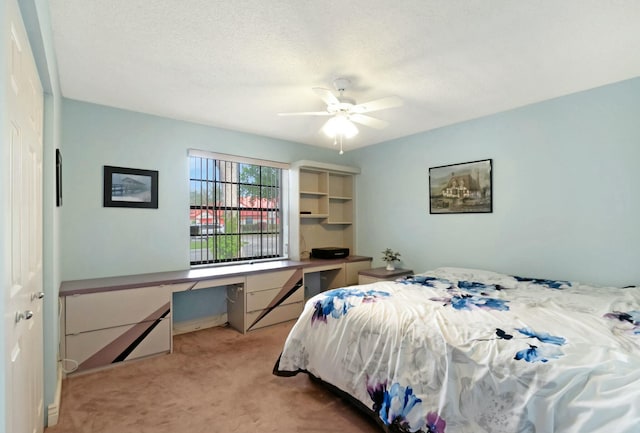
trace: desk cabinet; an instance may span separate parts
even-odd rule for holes
[[[170,352],[171,348],[171,290],[169,285],[144,287],[126,290],[117,290],[68,296],[64,298],[64,319],[62,324],[64,332],[64,357],[67,361],[65,367],[70,369],[76,362],[78,372],[96,368],[123,361],[147,356],[152,354]]]
[[[369,257],[363,257],[358,260],[350,261],[337,261],[331,265],[330,260],[321,261],[322,264],[307,266],[304,271],[305,298],[308,299],[322,292],[332,289],[358,284],[358,273],[362,270],[370,269],[372,259]]]
[[[227,313],[230,325],[241,332],[245,333],[251,330],[298,318],[303,309],[304,295],[302,269],[298,267],[284,270],[251,274],[247,275],[244,287],[231,287],[228,291]]]
[[[352,285],[360,284],[359,279],[359,275],[360,271],[366,270],[371,268],[371,259],[366,260],[362,261],[349,262],[345,263],[345,272],[346,284],[347,286]]]

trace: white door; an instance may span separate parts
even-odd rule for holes
[[[42,270],[42,142],[43,96],[39,78],[18,5],[16,0],[8,0],[6,16],[2,18],[1,32],[6,32],[1,39],[8,45],[4,47],[8,56],[5,87],[7,116],[2,118],[4,135],[1,146],[9,146],[1,152],[5,157],[0,163],[2,175],[3,200],[2,207],[4,213],[1,231],[3,248],[2,294],[5,303],[4,326],[6,333],[4,352],[6,419],[4,429],[12,433],[41,433],[43,429],[43,387]]]

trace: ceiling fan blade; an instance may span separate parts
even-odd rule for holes
[[[379,119],[364,115],[360,114],[353,114],[348,117],[354,122],[359,123],[363,125],[377,129],[382,129],[386,127],[389,123],[385,121]]]
[[[282,113],[278,113],[279,116],[303,116],[307,115],[308,116],[329,116],[333,114],[326,111],[322,111],[320,112],[300,112]]]
[[[328,89],[316,87],[312,88],[312,90],[328,105],[337,104],[341,103],[340,102],[336,96]]]
[[[389,108],[397,107],[403,105],[402,99],[396,96],[389,96],[353,106],[350,111],[354,113],[362,113],[376,111]]]

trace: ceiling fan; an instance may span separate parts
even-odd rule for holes
[[[334,146],[340,141],[340,154],[343,154],[342,143],[343,138],[351,138],[359,132],[353,122],[377,129],[381,129],[387,126],[388,122],[363,114],[370,112],[401,106],[403,102],[398,96],[390,96],[359,104],[353,99],[344,97],[343,93],[350,84],[350,80],[346,78],[336,78],[333,82],[335,90],[339,92],[339,96],[334,95],[331,90],[318,87],[311,88],[327,105],[326,111],[307,112],[277,113],[281,116],[328,116],[332,117],[323,125],[322,130],[325,134],[334,139]]]

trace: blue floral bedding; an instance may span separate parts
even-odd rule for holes
[[[486,271],[454,268],[439,269],[393,282],[382,282],[327,291],[309,299],[301,316],[290,332],[274,371],[278,376],[306,372],[339,389],[367,408],[388,431],[400,432],[447,433],[537,433],[546,432],[607,433],[639,433],[640,426],[640,288],[591,287],[568,281],[557,281],[505,275]]]

